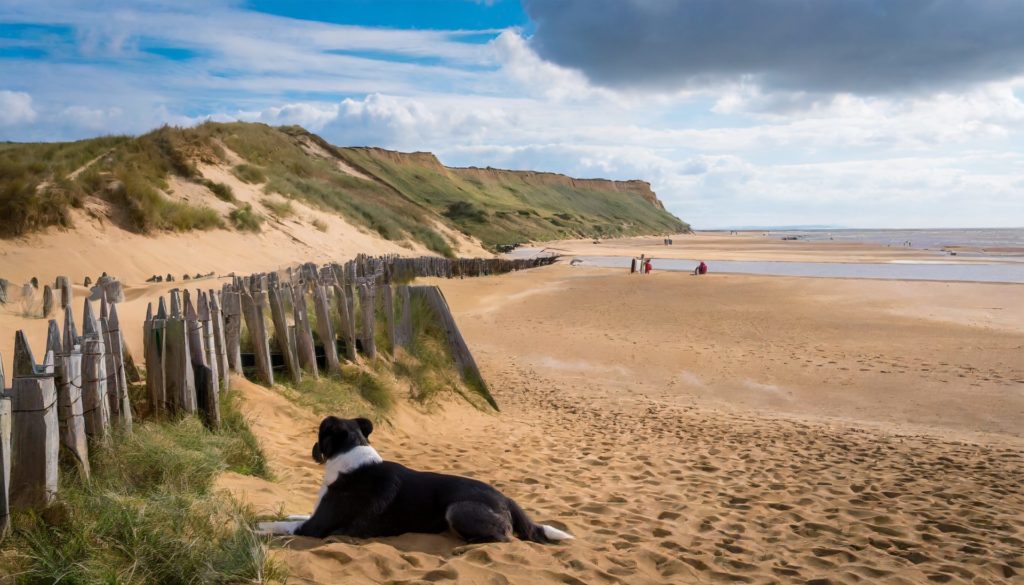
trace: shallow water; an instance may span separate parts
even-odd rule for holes
[[[1024,265],[1016,263],[994,264],[964,263],[854,263],[798,262],[764,261],[733,261],[717,260],[707,262],[711,272],[788,276],[840,278],[860,278],[894,280],[960,281],[975,282],[1024,283]],[[608,256],[577,256],[585,265],[629,270],[631,258]],[[691,273],[700,260],[692,259],[657,259],[651,264],[654,270],[686,271]]]

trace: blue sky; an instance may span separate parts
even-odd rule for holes
[[[390,0],[180,2],[169,0],[6,0],[0,4],[0,141],[70,140],[111,133],[141,133],[163,124],[190,125],[209,119],[304,125],[336,144],[433,151],[447,164],[546,170],[588,177],[649,180],[670,210],[700,228],[752,225],[830,224],[859,227],[1024,226],[1024,34],[1024,5],[990,0],[903,0],[821,0],[815,3],[768,0],[740,5],[720,0]]]

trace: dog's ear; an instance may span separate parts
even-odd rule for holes
[[[358,425],[364,437],[368,438],[373,430],[373,426],[372,422],[368,419],[364,418],[356,418],[355,421]]]

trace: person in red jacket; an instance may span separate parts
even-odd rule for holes
[[[648,258],[645,263],[644,267],[644,271],[645,275],[650,273],[652,269],[652,265],[651,260],[652,259]]]
[[[704,261],[701,261],[697,268],[695,270],[695,274],[703,275],[707,273],[708,269],[708,267]]]

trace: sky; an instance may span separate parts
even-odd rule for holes
[[[91,0],[0,0],[0,141],[58,141],[112,134],[139,134],[164,124],[188,126],[210,119],[302,125],[338,145],[374,145],[403,151],[433,151],[446,165],[545,170],[577,176],[648,180],[669,210],[698,229],[807,224],[849,227],[1024,227],[1024,28],[1024,2],[1013,0],[371,0]]]

